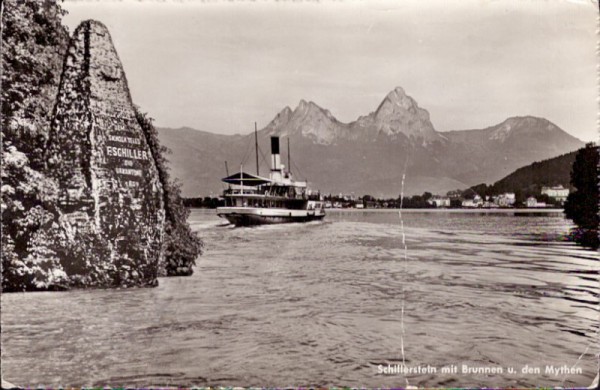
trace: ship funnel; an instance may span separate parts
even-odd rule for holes
[[[281,169],[280,153],[279,144],[279,137],[275,136],[271,136],[271,160],[272,166],[271,170],[274,171],[280,171]]]

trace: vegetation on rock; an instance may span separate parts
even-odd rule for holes
[[[190,211],[184,204],[181,194],[181,183],[171,180],[168,169],[168,161],[165,156],[170,151],[159,143],[158,133],[149,117],[138,109],[136,112],[136,116],[145,134],[149,146],[156,159],[160,179],[163,186],[163,193],[166,217],[165,236],[164,247],[165,251],[164,270],[168,276],[183,276],[192,274],[196,258],[202,253],[203,243],[191,229],[187,221]]]
[[[545,202],[549,204],[555,201],[541,194],[542,188],[561,185],[565,188],[573,189],[570,183],[571,171],[575,157],[578,152],[574,152],[568,153],[549,159],[533,163],[518,169],[492,185],[488,185],[484,183],[473,186],[463,192],[464,198],[472,198],[476,194],[483,197],[488,196],[493,196],[508,192],[516,193],[516,202],[519,206],[530,196],[534,196],[539,201]]]
[[[73,229],[65,223],[59,203],[60,193],[59,182],[45,171],[47,145],[69,38],[68,30],[60,23],[65,13],[57,3],[52,1],[9,1],[1,3],[2,67],[1,114],[2,139],[1,162],[2,232],[1,239],[2,291],[20,291],[65,289],[71,287],[109,287],[141,285],[135,281],[149,281],[155,285],[158,274],[190,274],[196,257],[201,251],[202,243],[191,231],[186,221],[187,211],[182,205],[177,186],[170,183],[156,135],[147,137],[158,164],[162,183],[169,190],[164,193],[169,222],[164,226],[167,261],[160,264],[147,264],[135,258],[140,248],[121,248],[121,256],[110,256],[109,245],[102,235],[93,229]],[[135,235],[139,233],[133,228],[127,230],[126,234]],[[54,162],[59,166],[52,169],[61,169],[59,160]]]
[[[587,246],[597,249],[600,244],[598,234],[600,220],[598,202],[599,204],[599,147],[591,143],[577,153],[573,166],[571,176],[571,184],[576,190],[568,195],[564,210],[565,215],[575,223],[578,227],[574,232],[575,240]]]
[[[549,187],[561,185],[566,188],[570,188],[570,173],[577,151],[534,163],[518,169],[514,172],[502,179],[498,181],[492,186],[492,190],[498,193],[519,191],[530,196],[537,196],[541,191],[543,186]]]
[[[56,229],[55,219],[56,213],[57,183],[43,174],[43,151],[60,78],[64,53],[68,39],[68,32],[60,23],[64,11],[54,2],[20,2],[12,1],[2,3],[2,89],[1,94],[2,160],[2,286],[4,291],[47,289],[64,283],[67,279],[53,248]]]
[[[69,39],[68,30],[60,23],[65,12],[56,2],[46,1],[8,1],[3,4],[2,21],[2,108],[2,134],[4,142],[8,141],[20,151],[28,155],[33,169],[40,170],[43,164],[42,157],[61,74],[64,56]]]

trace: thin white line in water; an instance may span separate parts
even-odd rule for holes
[[[400,202],[399,217],[401,226],[402,242],[404,250],[404,268],[403,266],[404,281],[406,281],[407,265],[407,249],[404,226],[403,222],[402,213],[404,193],[404,187],[406,172],[406,168],[408,160],[408,155],[405,163],[404,172],[402,178],[401,187]],[[401,347],[402,365],[403,369],[406,369],[406,363],[404,347],[404,337],[405,333],[404,324],[405,298],[405,284],[403,281],[402,285],[401,310]],[[409,383],[407,375],[405,374],[406,387],[409,388]]]

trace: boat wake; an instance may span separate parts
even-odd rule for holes
[[[229,224],[225,225],[240,231],[283,231],[295,229],[300,229],[312,226],[326,225],[332,222],[320,220],[314,220],[316,221],[304,222],[296,222],[277,224],[256,225],[246,226],[236,226],[233,224]]]
[[[189,222],[190,226],[193,231],[199,231],[222,227],[232,226],[231,224],[227,222],[223,223],[223,221],[219,220],[215,221],[203,222]]]

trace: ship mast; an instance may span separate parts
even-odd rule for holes
[[[288,136],[287,141],[288,163],[288,172],[291,173],[291,165],[290,160],[291,162],[290,151],[290,141]]]
[[[228,177],[229,175],[228,164],[226,160],[225,162],[226,176]],[[231,189],[231,184],[228,183],[228,189]]]
[[[259,176],[259,164],[258,147],[257,128],[257,123],[255,122],[255,144],[256,162],[256,166],[257,176]]]
[[[244,192],[243,175],[243,164],[241,164],[240,167],[240,194],[243,196]],[[242,197],[242,202],[243,200],[243,198]]]

